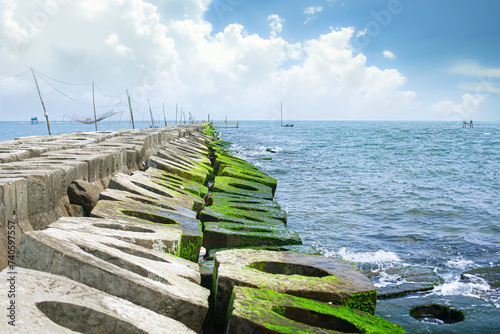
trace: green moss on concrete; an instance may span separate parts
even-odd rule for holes
[[[181,234],[181,240],[179,244],[179,249],[178,256],[193,262],[198,262],[201,246],[203,241],[203,237],[199,235],[189,235]]]
[[[326,333],[339,333],[335,329],[346,325],[350,328],[360,333],[386,334],[406,333],[400,325],[391,323],[382,318],[343,306],[330,305],[303,298],[280,293],[266,289],[256,289],[238,286],[233,289],[229,311],[231,311],[235,322],[246,321],[253,324],[252,327],[262,327],[282,333],[316,333],[320,331]],[[331,326],[331,328],[322,328],[313,326],[319,318],[326,319],[322,324]],[[232,333],[230,326],[228,333]]]
[[[495,266],[491,267],[482,267],[467,271],[462,274],[462,278],[469,281],[471,277],[468,275],[473,275],[481,278],[485,280],[492,288],[496,288],[500,287],[500,266]]]
[[[252,197],[271,200],[273,199],[272,189],[269,187],[262,184],[229,177],[217,176],[215,179],[213,191],[216,192],[221,192],[239,195],[243,196]]]
[[[277,180],[260,171],[245,168],[241,168],[236,166],[229,166],[225,165],[222,169],[219,169],[218,174],[220,176],[226,176],[240,179],[248,181],[260,183],[270,187],[274,193],[276,189],[277,185]]]

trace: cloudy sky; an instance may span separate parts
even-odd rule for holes
[[[148,99],[156,119],[163,119],[163,104],[169,119],[174,119],[176,104],[199,119],[206,119],[208,113],[216,119],[248,120],[279,120],[280,101],[283,101],[285,118],[291,120],[500,120],[500,0],[464,0],[236,0],[39,0],[27,1],[1,0],[1,102],[0,121],[27,120],[33,116],[44,117],[30,68],[34,69],[50,118],[58,120],[72,116],[93,117],[91,82],[95,82],[95,97],[98,115],[112,110],[123,113],[123,119],[129,119],[126,90],[129,91],[136,119],[149,118]]]

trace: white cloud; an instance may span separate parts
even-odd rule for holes
[[[271,31],[270,36],[274,38],[281,32],[283,27],[283,22],[284,24],[285,20],[281,18],[276,14],[270,14],[267,19],[270,23],[269,26],[271,27]]]
[[[482,66],[476,62],[472,61],[464,61],[447,70],[447,71],[456,74],[472,76],[483,77],[489,78],[488,77],[500,78],[500,68],[488,68]]]
[[[310,6],[305,9],[304,14],[306,14],[307,20],[303,23],[306,24],[310,21],[315,19],[316,18],[315,14],[322,12],[323,8],[322,6]]]
[[[392,60],[396,59],[396,57],[391,51],[385,50],[384,52],[383,50],[383,54],[382,52],[384,58],[390,59]]]
[[[462,102],[456,103],[450,100],[442,100],[431,106],[431,110],[436,112],[441,113],[444,120],[467,120],[473,117],[478,111],[479,106],[485,101],[486,97],[485,95],[472,95],[467,93],[462,96]]]
[[[366,64],[366,56],[353,52],[351,40],[355,32],[353,28],[334,29],[313,39],[292,43],[278,36],[283,22],[278,16],[269,18],[273,25],[270,38],[249,34],[241,24],[230,24],[221,32],[213,34],[211,24],[203,19],[209,0],[158,1],[158,8],[142,0],[118,0],[100,1],[96,8],[91,0],[61,3],[43,25],[31,20],[36,13],[45,13],[44,9],[27,1],[2,0],[1,26],[3,75],[8,76],[27,70],[18,59],[47,75],[71,83],[94,82],[105,92],[118,97],[95,96],[98,106],[115,104],[115,110],[127,109],[125,88],[131,93],[135,110],[141,114],[147,106],[146,98],[150,100],[157,118],[162,118],[161,104],[165,102],[168,118],[173,118],[175,102],[201,120],[209,114],[216,119],[223,119],[226,115],[231,119],[279,119],[279,101],[283,100],[288,112],[298,119],[395,119],[398,114],[414,107],[415,92],[402,90],[406,78],[395,69],[383,70]],[[2,80],[2,109],[1,120],[25,120],[41,111],[31,76]],[[93,115],[92,109],[74,104],[40,80],[42,92],[50,115]],[[85,86],[67,86],[55,83],[67,94],[80,101],[91,102],[91,89]],[[10,38],[15,31],[24,39]],[[101,111],[107,111],[112,107],[100,107]]]

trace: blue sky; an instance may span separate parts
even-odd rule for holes
[[[161,118],[160,106],[165,102],[170,113],[176,103],[201,118],[210,113],[214,118],[251,119],[278,119],[280,101],[284,101],[284,111],[288,119],[393,120],[500,120],[500,2],[493,0],[468,1],[394,0],[277,0],[273,1],[249,0],[108,0],[85,0],[75,3],[59,0],[41,0],[28,3],[2,0],[2,27],[1,70],[2,106],[0,120],[23,120],[40,112],[39,100],[29,74],[13,77],[32,66],[40,77],[42,91],[53,117],[90,114],[89,85],[93,80],[102,89],[99,111],[105,112],[108,105],[119,110],[128,107],[123,103],[125,88],[129,90],[138,113],[143,114],[149,99],[157,116]],[[66,85],[48,78],[70,83],[87,83],[82,86]]]

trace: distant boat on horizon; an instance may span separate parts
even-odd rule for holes
[[[282,114],[282,101],[281,104],[281,127],[293,127],[294,125],[295,124],[291,124],[287,123],[288,124],[283,125]]]
[[[32,117],[30,121],[30,124],[33,125],[39,124],[38,118],[36,117]]]

